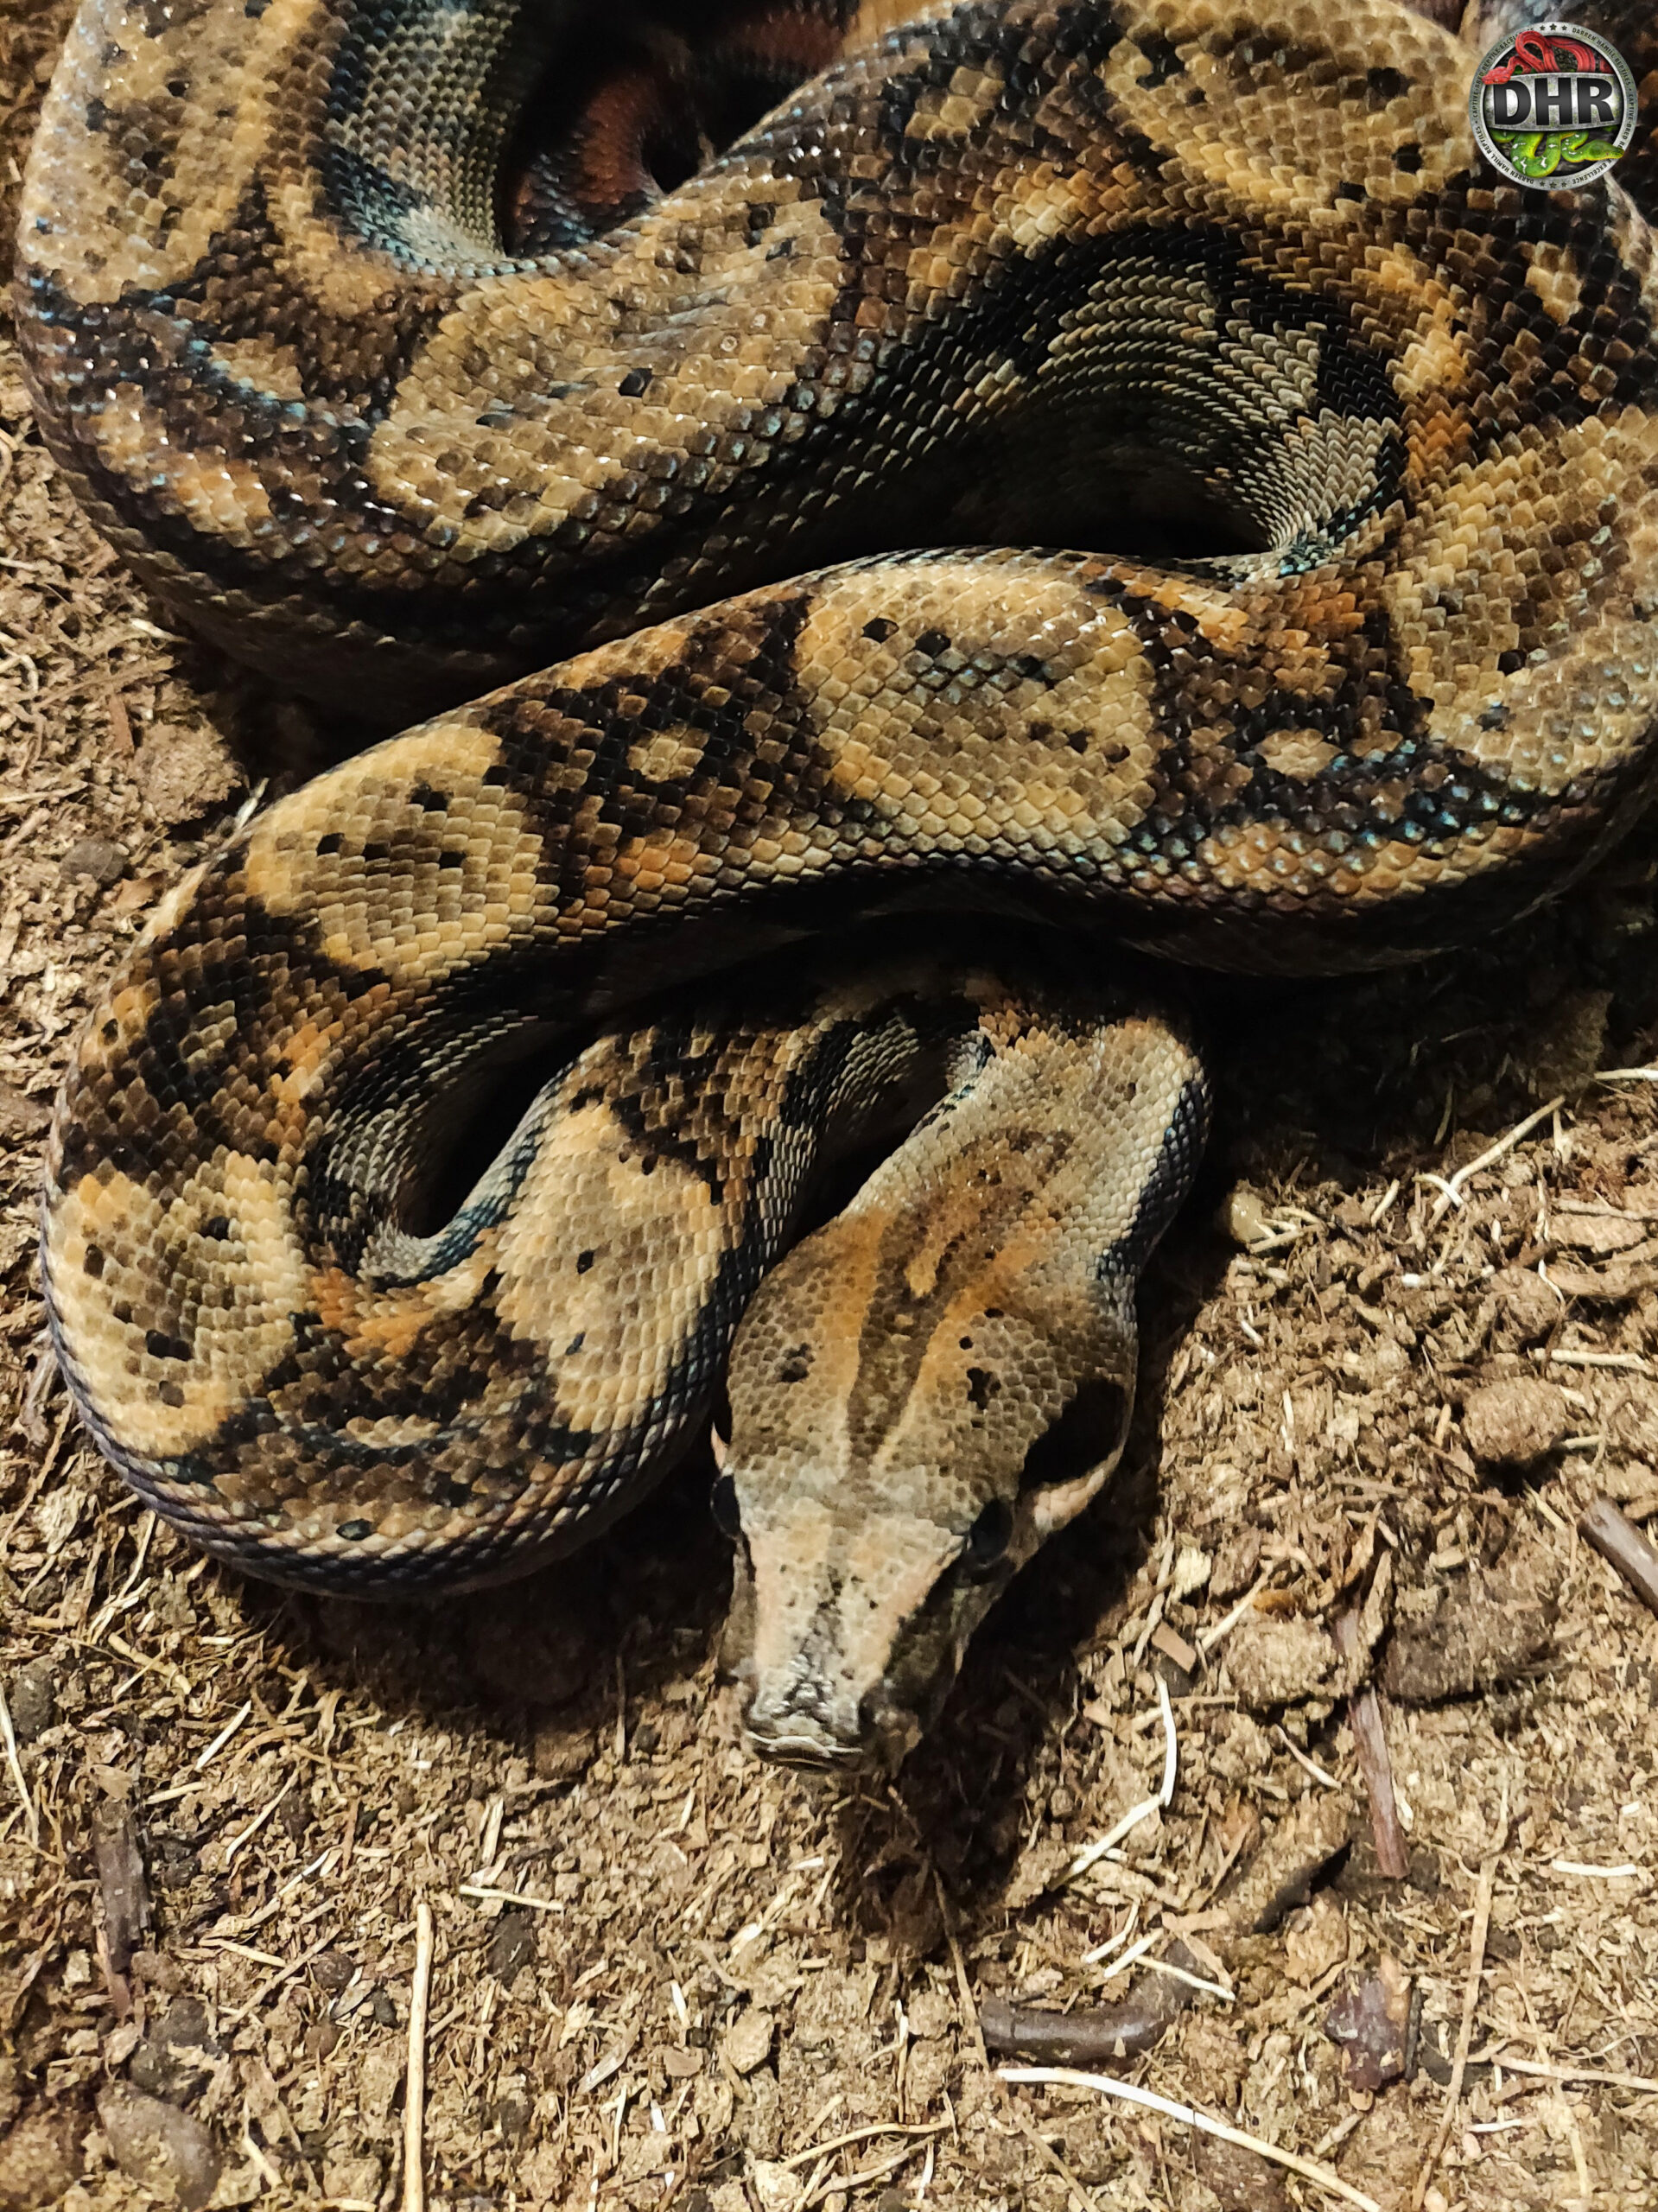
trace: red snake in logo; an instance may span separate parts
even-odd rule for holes
[[[1507,83],[1518,69],[1529,73],[1554,73],[1566,67],[1584,73],[1603,71],[1608,67],[1598,53],[1574,39],[1553,34],[1547,39],[1533,29],[1517,33],[1509,58],[1485,73],[1482,81],[1488,84]],[[1565,65],[1558,58],[1562,53],[1570,58]]]

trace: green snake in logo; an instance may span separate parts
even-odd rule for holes
[[[1629,134],[1617,143],[1605,126],[1617,133],[1618,71],[1583,37],[1570,35],[1571,26],[1552,23],[1520,31],[1482,73],[1475,87],[1477,102],[1483,86],[1490,148],[1515,177],[1533,182],[1555,178],[1569,182],[1576,173],[1617,160]],[[1573,93],[1581,104],[1573,114]]]
[[[1530,179],[1553,175],[1563,163],[1572,168],[1617,159],[1621,149],[1581,130],[1561,132],[1491,133],[1515,171]]]

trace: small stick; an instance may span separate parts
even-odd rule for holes
[[[1064,2013],[1013,2004],[1002,1998],[988,1997],[979,2008],[978,2019],[986,2046],[996,2051],[1072,2064],[1099,2065],[1139,2056],[1153,2049],[1179,2014],[1191,2004],[1194,1993],[1185,1983],[1153,1982],[1121,2003]],[[1172,1946],[1172,1964],[1189,1973],[1197,1963],[1183,1944]]]
[[[1158,1931],[1153,1931],[1146,1935],[1115,1959],[1109,1966],[1104,1968],[1100,1977],[1102,1983],[1127,1971],[1130,1966],[1138,1962],[1159,1940]]]
[[[1425,2003],[1425,1986],[1420,1979],[1412,1982],[1403,2057],[1403,2080],[1407,2085],[1414,2079],[1417,2069],[1422,2015]]]
[[[1550,1363],[1573,1367],[1610,1370],[1650,1376],[1654,1371],[1647,1361],[1636,1354],[1616,1352],[1597,1352],[1569,1347],[1551,1351],[1548,1356]]]
[[[1107,2075],[1089,2074],[1066,2068],[1000,2068],[1000,2078],[1006,2082],[1060,2085],[1089,2088],[1153,2112],[1249,2152],[1312,2183],[1363,2212],[1382,2212],[1376,2200],[1350,2186],[1328,2167],[1218,2121],[1200,2112],[1132,2083]]]
[[[1445,2107],[1432,2147],[1420,2169],[1409,2201],[1408,2212],[1421,2212],[1426,2190],[1447,2144],[1461,2095],[1472,2037],[1494,1892],[1496,1857],[1495,1853],[1483,1862],[1479,1878],[1471,1930],[1470,1967],[1464,1991],[1464,2007]]]
[[[1219,1982],[1199,1975],[1170,1960],[1148,1957],[1145,1962],[1147,1969],[1172,1977],[1198,1992],[1212,1995],[1228,2003],[1236,2002],[1236,1992]]]
[[[1579,1532],[1623,1578],[1649,1608],[1658,1613],[1658,1550],[1611,1500],[1604,1496],[1597,1497],[1579,1520]]]
[[[1270,1567],[1257,1578],[1255,1584],[1218,1623],[1199,1632],[1196,1640],[1200,1651],[1206,1655],[1238,1624],[1255,1607],[1256,1599],[1267,1586],[1274,1568]]]
[[[1340,1787],[1338,1780],[1298,1747],[1285,1728],[1280,1725],[1276,1726],[1274,1732],[1292,1758],[1323,1788],[1335,1789]]]
[[[561,1901],[537,1897],[524,1892],[480,1884],[463,1884],[459,1886],[458,1894],[471,1900],[490,1903],[497,1903],[555,1914],[562,1914],[565,1908]]]
[[[299,1777],[294,1776],[289,1780],[276,1794],[247,1825],[236,1834],[226,1847],[222,1864],[227,1871],[235,1856],[270,1818],[294,1787]]]
[[[416,1901],[416,1948],[409,2018],[403,2141],[404,2163],[403,2212],[426,2212],[423,2139],[426,2044],[434,1949],[434,1924],[429,1902],[422,1896]]]
[[[1374,1688],[1367,1683],[1356,1689],[1350,1698],[1349,1714],[1358,1763],[1367,1789],[1378,1870],[1385,1878],[1401,1879],[1408,1873],[1408,1847],[1399,1819],[1380,1702]],[[1338,1649],[1351,1661],[1360,1657],[1357,1614],[1350,1611],[1337,1617],[1333,1631]]]
[[[228,2026],[254,2014],[275,1989],[300,1973],[314,1959],[330,1948],[338,1939],[335,1934],[330,1933],[301,1955],[299,1958],[282,1967],[260,1985],[251,1999],[236,2009],[219,2014],[220,2023]]]

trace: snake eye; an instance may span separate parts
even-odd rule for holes
[[[1010,1505],[998,1498],[986,1506],[971,1526],[961,1559],[962,1572],[970,1580],[980,1580],[988,1575],[1005,1556],[1013,1533],[1013,1517]]]
[[[734,1481],[729,1475],[721,1475],[713,1484],[710,1497],[711,1512],[716,1525],[722,1534],[734,1542],[741,1535],[741,1520]]]

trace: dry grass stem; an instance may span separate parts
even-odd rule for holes
[[[1062,2068],[1004,2068],[998,2070],[1002,2080],[1011,2083],[1051,2084],[1086,2088],[1157,2113],[1253,2153],[1299,2176],[1364,2212],[1382,2212],[1376,2200],[1347,2183],[1330,2168],[1214,2119],[1190,2107],[1133,2084],[1108,2076]]]
[[[1418,2174],[1410,2202],[1410,2212],[1420,2212],[1426,2193],[1448,2142],[1462,2094],[1477,2012],[1495,1890],[1497,1855],[1494,1853],[1483,1861],[1478,1878],[1470,1939],[1470,1962],[1465,1983],[1462,2015],[1445,2106],[1434,2142]]]
[[[435,1947],[434,1923],[429,1900],[422,1894],[417,1901],[416,1916],[416,1953],[408,2019],[403,2138],[403,2212],[423,2212],[426,2204],[424,2141],[428,2021]]]
[[[1459,1206],[1467,1184],[1474,1176],[1497,1164],[1533,1131],[1553,1116],[1566,1103],[1566,1093],[1560,1093],[1511,1128],[1505,1135],[1446,1179],[1426,1176],[1420,1179],[1439,1184],[1439,1192],[1429,1216],[1429,1228],[1438,1226],[1452,1206]]]

